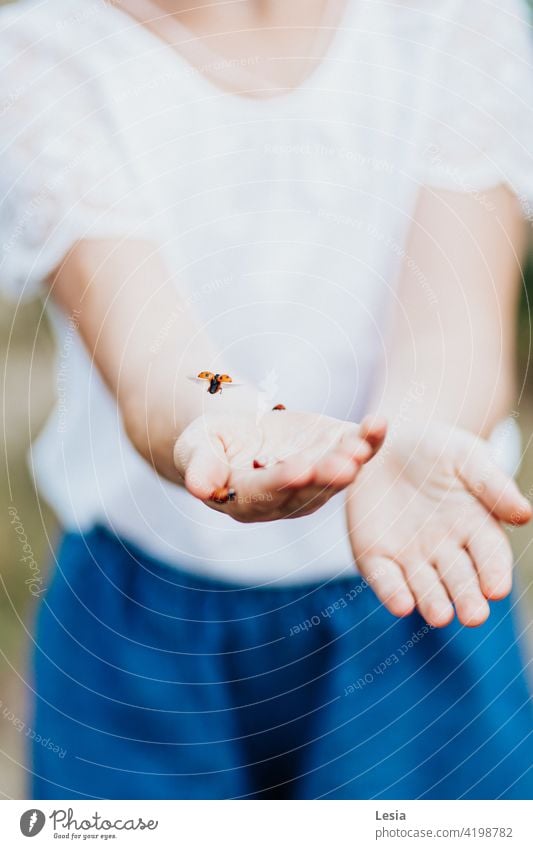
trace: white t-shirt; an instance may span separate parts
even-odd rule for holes
[[[226,369],[257,383],[274,402],[359,421],[382,371],[388,310],[405,253],[406,235],[419,186],[427,184],[473,193],[483,202],[483,191],[504,181],[521,197],[526,215],[533,216],[533,86],[531,37],[526,0],[405,0],[348,0],[343,22],[319,66],[298,90],[264,100],[224,93],[162,42],[113,5],[89,0],[26,0],[0,10],[0,277],[4,290],[17,299],[34,295],[74,241],[91,237],[148,238],[154,240],[219,347]],[[257,585],[323,579],[353,568],[340,496],[312,517],[257,525],[236,524],[163,480],[135,453],[123,432],[117,408],[76,334],[76,316],[68,320],[51,310],[58,338],[56,410],[32,450],[31,459],[40,490],[68,529],[79,530],[101,522],[163,560],[197,572]],[[431,284],[420,275],[420,295],[432,309]],[[172,333],[172,316],[167,316],[160,333]]]

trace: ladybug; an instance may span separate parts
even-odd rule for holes
[[[229,375],[225,374],[214,373],[207,371],[202,371],[197,375],[197,379],[209,381],[208,393],[213,395],[222,391],[222,384],[232,384],[233,380]]]
[[[236,499],[236,491],[232,488],[225,487],[221,487],[214,490],[211,496],[211,500],[219,504],[225,504],[229,502],[234,502]]]

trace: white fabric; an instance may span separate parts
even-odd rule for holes
[[[409,1],[349,0],[343,25],[319,67],[297,91],[264,101],[225,94],[122,12],[97,0],[27,0],[0,10],[0,277],[5,292],[18,299],[31,296],[76,239],[101,236],[146,237],[155,240],[223,352],[225,367],[261,385],[274,401],[357,421],[364,412],[370,390],[380,374],[387,308],[405,251],[406,232],[419,185],[426,183],[477,193],[501,182],[510,183],[529,214],[533,200],[533,79],[525,2],[414,0]],[[113,402],[76,335],[75,323],[53,313],[58,339],[58,407],[33,449],[32,460],[39,487],[68,529],[83,529],[104,522],[154,555],[187,568],[247,583],[295,582],[327,577],[351,568],[341,497],[310,518],[251,526],[234,523],[158,478],[127,443]],[[170,316],[161,331],[173,332]]]

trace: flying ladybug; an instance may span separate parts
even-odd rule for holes
[[[232,377],[227,374],[214,373],[207,371],[201,371],[196,377],[192,377],[189,379],[200,381],[208,381],[209,385],[207,391],[210,394],[214,395],[222,392],[222,385],[227,385],[237,386],[242,385],[233,381]]]

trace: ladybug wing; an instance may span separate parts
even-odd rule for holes
[[[203,378],[197,377],[193,375],[187,375],[188,379],[192,381],[200,384],[200,383],[204,384],[206,380],[210,382],[210,378]]]
[[[191,375],[188,376],[188,379],[196,382],[211,381],[215,378],[214,374],[210,372],[200,372],[197,376]],[[226,387],[242,386],[242,382],[235,381],[228,375],[219,375],[218,379],[219,383],[224,383]]]
[[[239,381],[235,381],[232,377],[226,374],[221,374],[218,378],[219,382],[224,385],[225,388],[237,387],[243,385],[243,383]]]

